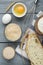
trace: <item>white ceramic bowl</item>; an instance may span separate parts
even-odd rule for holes
[[[20,18],[26,15],[27,11],[27,6],[26,8],[25,4],[21,3],[17,3],[12,7],[12,11],[13,15],[19,18]],[[14,7],[17,5],[19,5],[19,4],[23,5],[25,9],[25,11],[22,15],[18,16],[14,11]]]

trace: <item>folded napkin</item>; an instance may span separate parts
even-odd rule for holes
[[[15,51],[20,55],[25,58],[28,59],[26,52],[22,49],[21,49],[19,45],[18,45]]]

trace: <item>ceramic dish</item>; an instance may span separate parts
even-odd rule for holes
[[[19,18],[20,18],[26,15],[27,11],[27,6],[26,8],[25,4],[21,3],[17,3],[12,7],[12,11],[13,15]],[[15,10],[16,10],[16,11],[15,12]]]

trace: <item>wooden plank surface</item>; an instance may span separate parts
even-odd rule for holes
[[[28,9],[29,12],[29,7],[33,4],[30,5],[29,3],[36,0],[8,0],[10,1],[6,0],[2,0],[4,1],[0,0],[0,13],[5,13],[6,8],[8,7],[11,2],[18,2],[19,1],[25,3]],[[36,10],[37,14],[41,9],[43,12],[43,0],[39,0],[38,3],[38,5]],[[8,13],[12,13],[11,9],[12,10],[11,8],[8,12]],[[29,2],[29,1],[30,1],[31,2]]]
[[[3,3],[2,1],[2,0],[1,0],[0,3],[0,13],[5,13],[7,7],[13,2],[19,2],[17,1],[22,2],[25,4],[26,4],[28,11],[31,9],[29,8],[33,6],[33,4],[34,0],[30,1],[32,0],[11,0],[13,1],[3,0]],[[7,12],[8,13],[12,13],[12,8]],[[31,4],[31,5],[30,6],[30,4]]]
[[[17,45],[21,43],[12,43],[8,41],[5,37],[5,34],[4,34],[5,28],[6,26],[2,24],[2,17],[3,17],[3,15],[5,14],[5,10],[6,10],[6,8],[9,6],[10,3],[12,2],[17,2],[20,1],[20,2],[23,2],[24,4],[26,4],[28,10],[28,12],[27,12],[26,16],[20,19],[16,18],[12,15],[12,8],[7,13],[10,13],[12,15],[12,21],[11,22],[19,24],[22,30],[22,37],[24,35],[24,33],[28,27],[29,27],[33,29],[33,28],[31,24],[32,24],[32,20],[33,20],[33,13],[32,14],[27,13],[29,12],[31,6],[32,7],[34,5],[32,2],[36,0],[0,0],[0,65],[17,65],[18,64],[18,65],[30,65],[30,62],[27,60],[18,55],[17,53],[14,59],[10,61],[7,61],[3,58],[2,53],[4,47],[5,48],[6,46],[9,46],[9,45],[12,46],[14,49]],[[34,13],[35,16],[34,18],[36,18],[36,13],[38,13],[41,10],[43,11],[43,0],[39,0],[38,5],[37,5],[36,12]],[[16,41],[19,42],[20,40]],[[43,40],[43,37],[42,40]],[[31,4],[30,3],[31,3]]]

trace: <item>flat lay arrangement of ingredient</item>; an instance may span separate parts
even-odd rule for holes
[[[17,1],[13,0],[12,1],[10,0],[2,0],[4,1],[0,0],[0,65],[18,65],[16,64],[21,65],[43,65],[43,0],[15,0]]]

